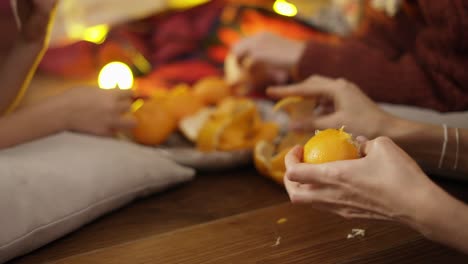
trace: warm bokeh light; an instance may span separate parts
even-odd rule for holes
[[[99,87],[102,89],[111,89],[118,88],[123,90],[127,90],[133,88],[134,79],[133,74],[129,66],[121,62],[111,62],[103,67],[99,75],[98,80]]]
[[[92,43],[99,44],[103,43],[107,37],[109,30],[109,26],[105,24],[98,25],[90,27],[86,27],[81,24],[77,23],[68,26],[67,33],[69,38],[73,40],[84,40]]]
[[[99,44],[103,43],[106,38],[109,31],[109,26],[104,24],[100,25],[97,25],[92,27],[86,28],[83,32],[82,40],[83,38],[83,40],[97,44]]]
[[[169,7],[177,9],[182,9],[194,7],[194,6],[206,3],[207,2],[209,2],[209,0],[169,0],[168,3],[169,3]]]
[[[298,11],[295,5],[286,1],[287,0],[276,0],[273,6],[274,11],[279,14],[285,16],[292,17],[296,15]]]
[[[138,99],[134,101],[131,106],[131,112],[133,113],[137,111],[143,106],[144,102],[144,100],[142,99]]]

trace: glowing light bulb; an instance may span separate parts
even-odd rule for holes
[[[118,88],[123,90],[127,90],[133,88],[134,79],[133,74],[129,66],[121,62],[111,62],[103,67],[99,74],[98,81],[99,87],[102,89],[111,89]]]
[[[287,0],[276,0],[273,6],[273,10],[277,13],[284,16],[292,17],[296,15],[298,11],[295,5],[286,1]]]

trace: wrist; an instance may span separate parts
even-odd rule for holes
[[[438,186],[433,184],[436,187],[426,194],[425,201],[420,201],[420,207],[417,208],[410,224],[413,228],[429,239],[435,241],[454,247],[460,247],[459,243],[465,241],[467,236],[467,232],[463,227],[468,220],[468,209],[466,205],[451,196]]]
[[[386,136],[390,138],[394,141],[399,145],[405,149],[406,146],[410,146],[414,142],[419,142],[421,138],[420,137],[427,129],[424,124],[414,122],[391,115],[386,113],[386,117],[381,120],[379,131],[380,135]]]
[[[399,136],[399,132],[395,131],[401,131],[402,127],[404,127],[403,120],[401,120],[397,117],[390,114],[386,112],[380,110],[375,112],[375,115],[372,123],[374,124],[368,134],[368,138],[375,138],[381,136],[385,136],[391,138],[394,142]]]

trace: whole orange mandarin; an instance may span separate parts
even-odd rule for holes
[[[229,86],[227,84],[222,78],[216,77],[207,77],[202,79],[195,84],[193,88],[193,92],[195,96],[201,99],[205,104],[212,105],[218,104],[221,101],[231,95],[231,91]]]
[[[166,97],[164,103],[167,108],[171,112],[173,117],[175,118],[177,122],[181,120],[185,117],[189,116],[195,113],[204,107],[203,101],[197,97],[195,97],[191,91],[189,85],[182,84],[177,86],[171,91],[169,93]]]
[[[339,129],[328,129],[321,131],[317,131],[315,135],[304,145],[303,158],[304,162],[309,163],[316,164],[341,160],[355,159],[359,158],[359,151],[357,146],[354,142],[351,135],[343,131],[343,128]]]
[[[167,108],[162,105],[157,103],[157,101],[150,101],[143,104],[134,114],[137,121],[137,126],[133,130],[133,139],[139,143],[147,145],[158,145],[166,141],[171,134],[175,131],[177,124],[175,119]]]

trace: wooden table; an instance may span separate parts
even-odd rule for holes
[[[468,263],[468,256],[429,241],[405,227],[393,223],[366,221],[351,221],[303,206],[294,206],[290,204],[283,188],[257,174],[253,168],[246,168],[220,173],[199,173],[194,181],[142,200],[137,201],[88,225],[81,229],[31,254],[10,262],[16,264],[41,263],[152,263],[344,263]],[[466,198],[468,186],[452,182],[441,183],[461,198]],[[347,234],[354,228],[366,229],[366,236],[347,239]],[[287,221],[281,224],[276,221],[283,218]]]
[[[426,240],[420,235],[406,228],[393,223],[365,221],[348,221],[333,215],[302,206],[294,206],[289,203],[287,195],[282,187],[257,174],[252,167],[223,172],[199,173],[194,181],[138,201],[107,215],[80,229],[26,256],[13,260],[10,264],[65,263],[182,263],[322,263],[468,263],[468,256]],[[58,93],[69,87],[81,83],[37,77],[23,103],[29,104]],[[455,182],[439,182],[462,200],[468,201],[468,185]],[[352,228],[366,229],[366,236],[346,239]],[[286,218],[286,223],[276,223],[281,218]]]

